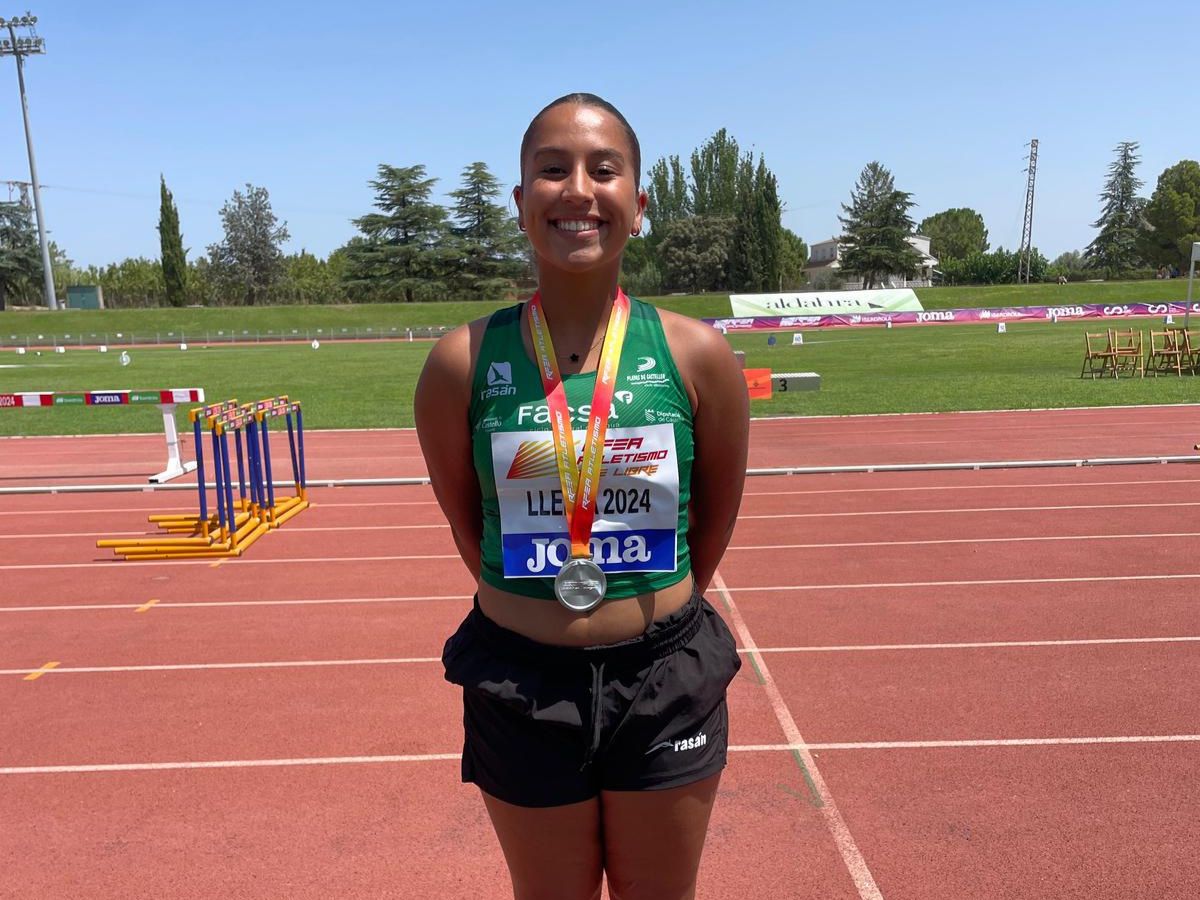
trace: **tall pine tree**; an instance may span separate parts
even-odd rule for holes
[[[1137,142],[1122,142],[1115,147],[1116,158],[1109,168],[1109,175],[1100,197],[1104,204],[1100,218],[1092,225],[1100,232],[1084,252],[1091,267],[1104,271],[1107,277],[1119,277],[1141,264],[1138,241],[1145,201],[1136,195],[1144,183],[1136,177],[1135,170],[1140,160]]]
[[[455,202],[452,215],[455,225],[451,230],[454,238],[447,250],[452,259],[447,268],[447,279],[453,298],[475,300],[500,299],[515,290],[515,281],[524,274],[526,264],[523,254],[525,243],[520,234],[515,220],[504,207],[495,202],[501,193],[500,183],[483,162],[476,162],[465,167],[462,173],[462,187],[449,193]]]
[[[897,190],[891,172],[874,160],[862,170],[851,195],[851,204],[841,206],[846,215],[839,218],[845,230],[840,240],[846,248],[840,259],[842,271],[861,275],[864,289],[872,289],[892,275],[914,276],[921,260],[920,254],[906,241],[913,231],[913,222],[908,212],[914,204],[909,193]]]
[[[352,220],[363,236],[354,239],[345,247],[346,265],[344,276],[346,285],[356,297],[383,301],[401,299],[405,302],[414,302],[418,294],[431,298],[439,286],[445,263],[443,244],[446,231],[445,211],[429,199],[437,179],[427,177],[424,165],[401,167],[379,164],[377,178],[369,182],[375,193],[375,206],[382,212],[369,214]]]
[[[160,174],[160,221],[158,227],[160,239],[162,269],[165,285],[165,296],[168,304],[175,307],[183,307],[186,301],[187,271],[186,252],[183,247],[178,212],[173,200],[172,194],[165,185],[165,177]]]

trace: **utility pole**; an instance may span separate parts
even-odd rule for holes
[[[1019,254],[1018,283],[1029,283],[1031,277],[1032,249],[1032,227],[1038,144],[1037,138],[1031,140],[1027,171],[1028,175],[1022,236]]]
[[[7,28],[9,39],[0,41],[0,56],[13,55],[16,60],[20,97],[23,115],[35,211],[38,229],[44,273],[44,288],[47,307],[53,311],[58,308],[55,292],[52,268],[45,227],[29,121],[28,106],[23,75],[23,56],[45,53],[44,39],[36,36],[34,29],[38,18],[27,12],[24,16],[8,19],[0,18],[0,28]],[[15,28],[28,28],[30,37],[18,38]]]

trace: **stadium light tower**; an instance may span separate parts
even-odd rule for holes
[[[23,56],[45,53],[44,40],[36,35],[34,28],[38,19],[27,11],[25,15],[8,19],[0,17],[0,29],[7,29],[10,38],[0,41],[0,56],[14,56],[16,60],[20,97],[23,115],[34,202],[44,273],[44,287],[46,303],[50,310],[57,309],[52,269],[47,240],[29,121],[28,106],[23,75]],[[29,37],[17,37],[17,28],[28,29]]]

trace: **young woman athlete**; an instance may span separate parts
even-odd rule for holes
[[[444,649],[446,678],[464,689],[463,780],[479,786],[511,873],[516,900],[594,900],[606,874],[612,900],[692,899],[707,826],[729,742],[725,690],[740,665],[732,636],[703,596],[729,540],[740,504],[747,452],[748,402],[744,379],[725,339],[709,326],[626,297],[618,285],[623,248],[640,231],[648,197],[639,185],[640,147],[631,126],[613,106],[590,94],[572,94],[554,101],[532,120],[521,144],[521,181],[513,196],[536,261],[539,289],[531,300],[459,328],[437,342],[419,380],[415,402],[418,434],[434,489],[464,563],[478,584],[475,605]]]

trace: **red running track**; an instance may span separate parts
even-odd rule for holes
[[[827,417],[755,420],[752,425],[750,468],[834,466],[1191,455],[1200,438],[1200,406],[1196,405],[909,415]],[[161,434],[93,436],[84,441],[59,437],[0,438],[0,486],[118,482],[137,483],[164,468],[165,450]],[[307,475],[313,479],[332,479],[424,477],[426,473],[413,430],[306,431]],[[281,480],[291,476],[282,432],[274,436],[276,474]],[[194,458],[191,435],[181,435],[186,460]]]
[[[732,745],[702,869],[700,897],[938,898],[987,897],[1192,898],[1200,878],[1200,839],[1194,827],[1200,724],[1192,687],[1200,676],[1200,466],[1182,465],[754,478],[713,599],[735,629],[749,661],[731,687]],[[0,703],[10,739],[0,742],[0,789],[7,826],[0,831],[0,896],[502,897],[506,878],[502,860],[475,792],[457,781],[460,729],[457,693],[441,678],[440,644],[468,608],[470,587],[427,487],[313,489],[314,506],[237,561],[132,564],[113,562],[93,547],[100,532],[144,531],[147,512],[181,507],[181,493],[9,496],[0,512]]]

